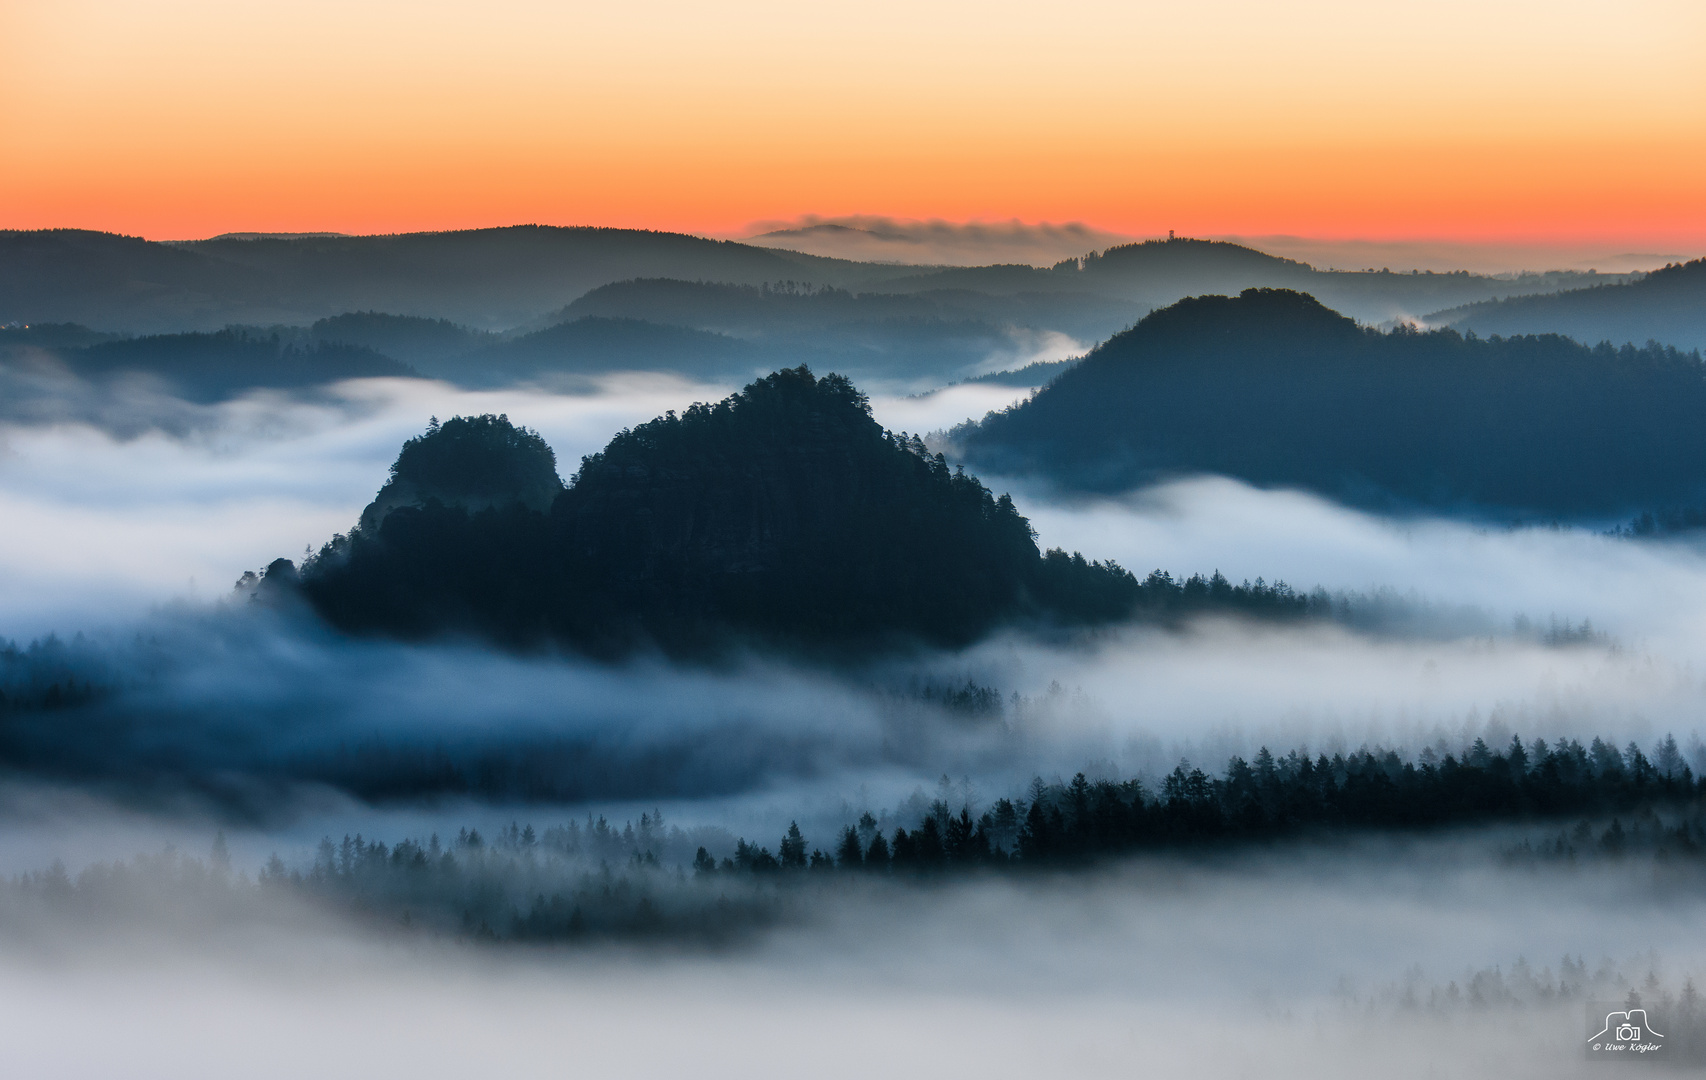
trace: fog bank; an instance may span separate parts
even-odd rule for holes
[[[38,1076],[350,1076],[560,1075],[565,1066],[603,1076],[939,1076],[943,1070],[1001,1077],[1151,1075],[1326,1077],[1474,1075],[1583,1076],[1584,1000],[1645,988],[1653,998],[1699,973],[1703,957],[1690,930],[1701,913],[1695,898],[1665,896],[1616,871],[1506,871],[1487,858],[1487,835],[1403,847],[1299,848],[1232,862],[1135,861],[1096,875],[941,887],[879,886],[820,902],[812,919],[739,952],[707,954],[652,947],[530,951],[457,946],[288,906],[267,908],[264,920],[210,923],[196,939],[135,924],[92,934],[85,943],[8,922],[0,991],[11,1005],[11,1067]],[[99,1017],[101,1038],[85,1037],[89,1017]]]

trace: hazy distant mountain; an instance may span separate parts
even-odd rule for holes
[[[1427,316],[1429,322],[1483,335],[1561,333],[1591,345],[1605,340],[1617,344],[1654,340],[1687,349],[1706,349],[1706,258],[1657,270],[1634,282],[1472,304]]]
[[[160,335],[108,342],[79,349],[56,350],[56,354],[75,375],[100,382],[127,375],[145,375],[162,381],[178,396],[190,401],[215,401],[256,388],[299,389],[350,378],[411,376],[417,374],[406,365],[364,347],[333,343],[301,344],[275,337],[236,330],[207,334]]]
[[[361,311],[318,321],[309,331],[313,341],[360,345],[405,361],[419,373],[469,386],[487,387],[522,382],[572,381],[609,372],[639,370],[669,372],[705,379],[747,379],[765,366],[760,349],[733,338],[680,325],[664,325],[627,317],[565,316],[562,312],[539,331],[511,336],[476,331],[448,321]]]
[[[60,348],[79,348],[103,342],[121,339],[124,335],[95,331],[76,323],[33,323],[29,324],[0,325],[0,358],[10,351],[26,347],[51,349]]]
[[[465,385],[486,386],[520,382],[543,382],[634,370],[668,372],[706,380],[733,378],[743,381],[765,365],[762,351],[747,343],[727,336],[676,325],[662,325],[638,319],[583,316],[519,337],[490,343],[474,352],[430,366],[429,372]]]
[[[1218,239],[1305,262],[1318,268],[1356,269],[1388,267],[1405,273],[1412,269],[1441,272],[1464,270],[1477,274],[1510,275],[1547,271],[1602,271],[1609,274],[1645,273],[1687,257],[1675,253],[1618,251],[1602,245],[1563,240],[1498,242],[1437,239],[1408,240],[1310,237],[1281,234],[1223,236]]]
[[[312,331],[293,327],[231,327],[215,333],[190,333],[133,337],[95,332],[77,324],[35,324],[0,328],[0,419],[23,424],[83,424],[100,428],[119,438],[131,438],[153,429],[184,435],[214,420],[196,407],[262,389],[299,391],[350,378],[415,376],[417,372],[409,365],[364,344],[318,337]],[[384,323],[389,316],[361,316],[361,324]]]
[[[899,294],[799,287],[756,287],[673,280],[648,279],[617,283],[592,290],[559,315],[638,318],[718,333],[746,341],[775,367],[801,363],[841,371],[870,382],[891,385],[950,381],[993,365],[1020,366],[1063,334],[1071,343],[1095,341],[1131,323],[1137,313],[1121,301],[1084,293],[1025,294],[1002,296],[948,289]]]
[[[1043,387],[1080,361],[1073,359],[1056,361],[1039,361],[1017,369],[998,371],[963,380],[967,383],[1022,387]]]
[[[1080,223],[1027,225],[1019,222],[980,222],[914,221],[874,216],[852,216],[826,219],[810,218],[758,227],[764,230],[746,239],[748,243],[846,259],[924,265],[975,266],[1010,263],[1023,263],[1045,266],[1098,249],[1129,242],[1130,238],[1091,228]]]
[[[1042,474],[1068,486],[1111,492],[1181,474],[1218,473],[1266,485],[1296,485],[1355,501],[1554,515],[1605,515],[1688,500],[1706,489],[1706,373],[1699,356],[1660,348],[1590,348],[1559,336],[1467,340],[1454,331],[1385,333],[1361,327],[1308,296],[1286,290],[1250,290],[1237,297],[1203,296],[1174,304],[1109,340],[1029,400],[954,433],[967,460],[993,472]]]
[[[435,366],[476,351],[494,342],[496,335],[474,330],[448,320],[396,315],[369,311],[347,313],[319,320],[308,329],[314,341],[361,346],[405,362],[423,373],[431,373]]]
[[[82,230],[0,231],[0,322],[72,321],[108,331],[210,330],[233,323],[303,325],[345,312],[372,310],[450,320],[486,330],[513,327],[559,307],[598,285],[649,275],[755,284],[792,279],[857,288],[900,273],[894,268],[829,259],[677,234],[615,229],[520,226],[509,228],[384,236],[221,239],[168,244]]]
[[[1065,260],[1048,269],[1014,265],[934,270],[885,283],[885,290],[896,291],[954,288],[996,295],[1061,292],[1087,293],[1124,302],[1138,315],[1195,294],[1236,293],[1249,287],[1279,287],[1307,291],[1356,319],[1374,324],[1418,317],[1422,312],[1479,300],[1626,280],[1626,276],[1568,272],[1494,277],[1465,273],[1395,273],[1388,271],[1326,271],[1231,243],[1173,237],[1119,246],[1079,259]]]
[[[1132,323],[1136,316],[1128,303],[1090,292],[998,294],[959,289],[854,292],[846,289],[785,285],[748,286],[664,279],[617,282],[591,291],[564,309],[564,316],[597,315],[645,318],[692,326],[740,336],[772,336],[810,332],[831,332],[886,323],[983,323],[994,329],[1006,326],[1055,329],[1076,337],[1096,339]]]
[[[1547,275],[1508,280],[1458,274],[1323,273],[1237,245],[1182,239],[1118,246],[1042,269],[1027,265],[948,269],[848,261],[677,234],[616,229],[524,227],[386,236],[233,237],[167,244],[80,230],[0,231],[0,322],[76,322],[100,330],[139,333],[216,329],[232,324],[305,326],[321,319],[364,310],[451,321],[479,330],[501,330],[532,323],[602,285],[648,277],[754,286],[790,281],[857,292],[930,293],[957,290],[1024,302],[1026,311],[1009,319],[1079,337],[1070,327],[1089,311],[1124,305],[1124,323],[1189,294],[1269,285],[1308,289],[1356,317],[1373,323],[1491,298],[1618,280],[1604,275]]]

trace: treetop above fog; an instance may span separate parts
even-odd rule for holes
[[[434,418],[425,434],[407,440],[390,471],[390,478],[361,518],[362,529],[377,529],[384,516],[400,505],[424,505],[434,499],[446,505],[476,509],[517,503],[539,511],[547,510],[563,486],[556,472],[555,454],[537,432],[514,426],[505,415],[484,415],[472,417],[454,417],[441,425]]]

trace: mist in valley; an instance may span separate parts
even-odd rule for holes
[[[545,437],[564,477],[615,433],[734,387],[631,372],[564,394],[527,386],[477,391],[425,379],[355,379],[304,393],[262,389],[208,404],[127,388],[119,411],[175,417],[125,430],[76,411],[16,418],[0,432],[0,505],[28,527],[0,536],[8,701],[36,701],[59,685],[86,697],[9,716],[0,797],[0,927],[17,1062],[30,1074],[262,1075],[561,1071],[562,1065],[633,1077],[733,1070],[743,1040],[763,1046],[739,1070],[764,1075],[936,1072],[1129,1074],[1132,1069],[1330,1075],[1574,1074],[1585,1002],[1637,994],[1677,1004],[1702,966],[1687,929],[1700,916],[1689,856],[1671,874],[1646,848],[1618,855],[1600,841],[1613,814],[1391,834],[1313,833],[1115,856],[1068,867],[876,874],[829,868],[846,830],[868,840],[964,810],[970,820],[1084,777],[1160,793],[1180,762],[1218,777],[1231,759],[1389,752],[1412,764],[1522,743],[1602,740],[1658,760],[1669,737],[1689,770],[1706,772],[1698,722],[1706,556],[1692,541],[1351,509],[1310,493],[1199,475],[1103,498],[1062,491],[1032,477],[982,477],[1030,519],[1039,544],[1178,578],[1215,572],[1325,596],[1320,616],[1294,623],[1222,614],[1090,627],[1008,627],[973,644],[824,664],[754,649],[700,664],[645,652],[612,662],[557,649],[507,651],[466,635],[410,643],[333,631],[305,605],[232,582],[351,529],[403,444],[434,419],[499,412]],[[872,414],[889,429],[931,436],[1028,396],[1028,387],[966,382],[926,394],[873,395]],[[811,867],[766,877],[734,859],[785,854],[795,834]],[[72,1004],[108,1019],[102,1039],[77,1039]],[[1522,858],[1578,828],[1570,853]],[[1638,837],[1678,826],[1629,821]]]

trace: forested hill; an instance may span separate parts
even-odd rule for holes
[[[302,568],[300,585],[318,612],[343,629],[411,636],[470,632],[520,647],[553,642],[603,656],[656,645],[678,654],[703,654],[745,643],[833,649],[879,647],[909,642],[960,645],[1011,622],[1081,624],[1124,618],[1140,610],[1215,607],[1297,616],[1309,603],[1280,586],[1234,586],[1219,577],[1180,583],[1159,576],[1142,583],[1120,567],[1057,551],[1038,553],[1029,524],[1011,502],[926,450],[918,439],[886,432],[872,417],[865,399],[843,376],[815,377],[804,367],[775,372],[716,404],[698,404],[618,434],[601,453],[585,458],[573,482],[541,510],[550,452],[537,437],[499,418],[455,419],[409,444],[389,486],[350,536],[336,538]],[[479,454],[478,469],[459,465],[463,452]]]
[[[1206,296],[1181,301],[1107,341],[1034,398],[955,432],[966,460],[993,471],[1040,473],[1071,487],[1109,492],[1176,475],[1214,472],[1265,485],[1296,485],[1354,501],[1564,516],[1598,516],[1694,499],[1706,485],[1706,378],[1699,355],[1659,346],[1588,347],[1561,336],[1479,339],[1452,331],[1384,333],[1361,327],[1306,295],[1286,290],[1252,289],[1236,297]]]
[[[1590,345],[1601,341],[1638,343],[1654,340],[1690,349],[1706,349],[1706,258],[1657,270],[1639,281],[1477,303],[1429,316],[1431,322],[1444,322],[1460,330],[1488,334],[1562,333]]]
[[[216,329],[229,324],[305,324],[344,312],[374,310],[453,321],[484,329],[503,329],[528,321],[599,285],[636,277],[673,276],[750,284],[802,278],[845,287],[861,287],[915,270],[821,258],[680,234],[626,229],[524,225],[502,228],[374,236],[226,237],[172,244],[85,230],[0,231],[0,322],[76,322],[102,329],[139,333]]]
[[[408,377],[417,373],[407,365],[362,346],[326,341],[301,341],[251,329],[235,328],[213,333],[172,334],[102,342],[82,348],[63,348],[52,351],[69,372],[96,382],[142,376],[162,381],[176,394],[191,401],[218,401],[256,388],[299,389],[351,378]],[[0,350],[0,364],[10,358]]]

